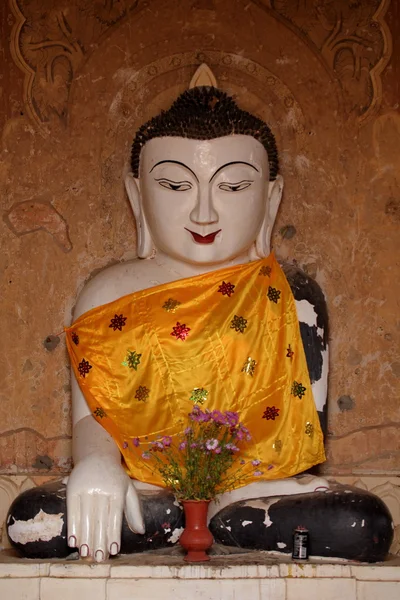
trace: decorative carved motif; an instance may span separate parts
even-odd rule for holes
[[[108,0],[104,2],[94,2],[90,0],[78,0],[66,3],[62,0],[55,0],[52,10],[43,10],[41,0],[10,0],[10,4],[16,20],[12,33],[11,50],[15,62],[25,74],[24,91],[24,98],[28,113],[37,124],[42,127],[50,123],[55,118],[65,124],[67,119],[68,103],[71,83],[85,57],[90,53],[101,36],[112,26],[118,22],[137,6],[139,0]]]
[[[316,2],[312,0],[295,1],[291,0],[267,0],[267,4],[314,46],[327,66],[336,76],[349,101],[350,110],[358,116],[361,123],[375,113],[380,104],[382,93],[380,76],[390,59],[392,48],[390,31],[384,19],[390,0],[367,0],[357,1],[341,0]]]
[[[72,82],[83,62],[106,32],[142,4],[137,0],[94,2],[90,0],[75,0],[67,3],[63,0],[55,0],[52,10],[43,12],[40,0],[9,0],[16,19],[12,35],[11,48],[15,62],[25,74],[24,96],[28,112],[37,124],[43,127],[55,118],[65,124],[67,119],[69,93]],[[286,23],[301,37],[316,50],[321,59],[338,80],[349,102],[350,111],[356,113],[361,123],[375,113],[381,101],[381,85],[380,76],[391,56],[391,36],[383,17],[391,0],[378,0],[354,1],[342,0],[326,1],[305,0],[301,2],[289,0],[253,0],[254,3],[266,8]],[[214,2],[195,3],[196,7],[214,8]]]

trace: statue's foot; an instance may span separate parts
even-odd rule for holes
[[[10,507],[7,520],[7,530],[10,542],[20,555],[29,558],[64,558],[77,551],[67,546],[66,499],[66,484],[62,481],[56,481],[27,491],[20,494]],[[183,529],[183,511],[172,494],[164,490],[154,492],[138,490],[142,507],[146,531],[144,535],[137,534],[131,531],[124,516],[121,540],[121,553],[133,553],[171,546],[176,543]]]
[[[393,537],[393,526],[390,514],[385,504],[375,495],[356,488],[334,486],[331,490],[293,496],[265,498],[241,501],[226,507],[214,516],[210,523],[210,527],[216,542],[228,545],[257,550],[270,550],[291,553],[293,545],[293,530],[300,525],[305,526],[309,531],[310,546],[309,550],[311,555],[330,557],[338,557],[360,561],[373,562],[384,560],[389,550]]]

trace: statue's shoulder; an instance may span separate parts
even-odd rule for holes
[[[114,301],[124,296],[153,286],[158,284],[157,275],[157,269],[151,260],[134,259],[130,261],[122,262],[111,265],[95,273],[87,280],[78,297],[74,312],[74,320],[91,309]]]
[[[315,320],[315,327],[324,331],[324,341],[326,346],[328,339],[328,315],[326,299],[324,294],[319,284],[311,277],[296,265],[294,264],[282,262],[280,264],[284,272],[292,291],[299,314],[299,321]],[[310,316],[307,320],[307,312]]]

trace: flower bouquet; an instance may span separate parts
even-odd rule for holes
[[[212,537],[207,526],[207,511],[210,500],[216,499],[217,495],[243,485],[249,468],[258,467],[260,460],[247,461],[240,457],[243,443],[252,439],[247,428],[240,422],[238,413],[203,410],[196,404],[189,414],[187,426],[175,441],[169,436],[161,437],[150,443],[148,450],[141,454],[149,468],[158,472],[166,485],[182,503],[185,511],[186,523],[185,530],[180,539],[180,543],[190,551],[184,560],[193,561],[208,560],[205,550],[212,545]],[[199,510],[202,515],[202,524],[197,523],[195,514]],[[188,542],[188,538],[192,538],[193,530],[197,535],[196,539]],[[256,476],[262,472],[255,471]]]

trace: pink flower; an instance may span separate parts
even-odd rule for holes
[[[128,443],[125,441],[124,441],[122,446],[123,448],[124,449],[128,448]]]
[[[165,448],[167,448],[171,446],[172,441],[172,437],[170,436],[165,436],[162,438],[162,442]]]
[[[190,444],[190,448],[191,448],[193,449],[198,447],[198,444],[194,442]]]
[[[192,434],[192,429],[191,427],[187,427],[184,431],[184,435],[186,435],[186,436],[190,434],[191,432]]]
[[[187,444],[187,443],[188,442],[184,441],[179,444],[178,449],[181,451],[185,449]]]
[[[213,452],[215,454],[220,454],[221,452],[221,447],[218,447],[214,449]]]
[[[240,463],[242,465],[246,464],[246,462],[243,458],[242,460],[241,458]]]
[[[151,458],[151,456],[149,452],[143,452],[142,454],[142,458],[146,460],[152,459]]]
[[[211,451],[216,449],[218,447],[219,443],[220,442],[216,439],[210,439],[206,441],[206,448]]]
[[[251,464],[254,466],[257,466],[261,464],[261,461],[257,459],[253,460],[252,460]]]
[[[138,437],[134,438],[133,437],[132,442],[133,446],[138,447],[140,446],[140,441]]]
[[[254,471],[254,476],[259,476],[263,475],[263,472],[262,472],[258,470]]]

